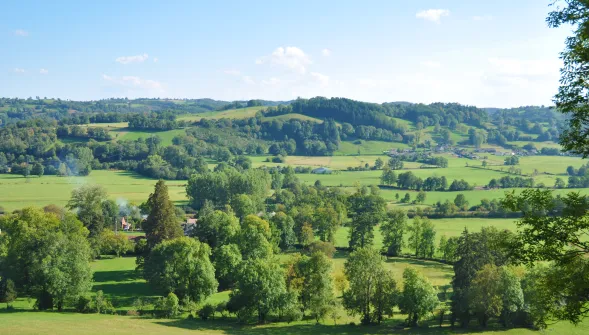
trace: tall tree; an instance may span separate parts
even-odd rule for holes
[[[204,207],[201,211],[202,214],[199,218],[198,223],[192,232],[192,236],[198,238],[201,242],[205,242],[213,249],[226,244],[232,243],[240,228],[239,221],[230,211],[229,213],[217,210],[207,211]]]
[[[183,232],[181,227],[177,221],[174,206],[170,200],[169,200],[168,189],[163,180],[161,180],[156,183],[154,193],[150,194],[147,204],[150,209],[150,212],[146,221],[144,224],[144,228],[146,235],[148,248],[152,249],[159,243],[165,240],[177,238],[183,236]]]
[[[363,194],[360,190],[353,195],[349,197],[349,211],[351,219],[350,236],[349,244],[351,248],[364,247],[372,244],[374,236],[374,228],[382,219],[385,212],[386,203],[382,197],[375,195],[369,195]]]
[[[335,209],[332,206],[328,205],[326,206],[317,208],[313,216],[313,220],[312,227],[316,230],[316,234],[320,239],[322,241],[334,242],[336,232],[339,226],[339,216]]]
[[[345,308],[353,315],[360,314],[362,323],[369,324],[373,322],[381,322],[383,315],[390,315],[395,302],[394,298],[396,286],[393,277],[386,273],[383,263],[383,258],[377,250],[368,247],[364,248],[359,248],[352,252],[345,264],[345,273],[349,281],[349,288],[343,292],[343,303]],[[386,296],[386,300],[382,299]]]
[[[162,295],[166,295],[170,293],[176,294],[180,298],[187,297],[196,302],[201,302],[217,290],[218,283],[215,277],[215,270],[210,260],[211,250],[208,245],[187,237],[182,237],[174,239],[165,240],[156,245],[145,262],[143,274],[149,285]]]
[[[380,226],[383,237],[383,245],[388,255],[393,256],[400,256],[404,243],[404,234],[407,224],[407,215],[403,210],[397,209],[393,209],[387,213],[385,218]]]
[[[513,246],[513,252],[521,262],[532,265],[538,262],[553,262],[554,266],[545,272],[545,276],[540,281],[545,289],[553,294],[553,301],[561,301],[560,305],[548,305],[549,315],[542,320],[553,318],[577,323],[589,315],[589,310],[585,307],[589,301],[586,289],[589,285],[589,242],[586,238],[589,222],[589,200],[586,196],[572,192],[558,199],[554,197],[550,190],[542,190],[528,189],[523,191],[518,195],[512,192],[507,195],[502,204],[506,208],[513,211],[521,211],[523,216],[517,223],[519,230],[519,234]]]
[[[77,215],[79,219],[90,232],[90,237],[99,235],[105,227],[105,219],[103,209],[103,204],[107,199],[107,195],[105,190],[103,187],[95,185],[86,185],[72,191],[72,195],[67,205],[68,209],[77,211]]]
[[[319,252],[315,252],[310,256],[298,256],[293,259],[287,269],[287,284],[289,289],[298,293],[300,303],[304,313],[308,309],[317,322],[325,318],[335,298],[334,293],[334,286],[332,274],[332,261],[323,253]]]
[[[235,288],[231,293],[229,304],[237,313],[238,318],[245,321],[257,314],[258,322],[264,322],[270,313],[275,312],[281,307],[281,298],[287,294],[284,273],[278,260],[270,258],[252,258],[243,262],[237,271],[236,276],[237,276]]]
[[[421,274],[416,270],[412,268],[406,268],[403,273],[403,290],[399,302],[399,306],[402,312],[408,315],[408,319],[407,320],[410,326],[417,326],[418,321],[428,314],[432,313],[439,303],[436,290],[426,277]]]
[[[289,248],[296,243],[296,236],[294,232],[294,220],[289,216],[283,212],[278,212],[271,218],[270,223],[271,221],[273,231],[275,231],[277,236],[275,238],[278,242],[279,247],[283,250],[285,250]]]
[[[573,26],[573,34],[566,39],[565,50],[560,54],[564,64],[561,70],[560,86],[554,101],[558,110],[567,115],[566,121],[568,126],[563,132],[560,139],[565,151],[580,154],[587,158],[589,154],[589,120],[587,116],[589,112],[589,97],[586,93],[586,84],[588,77],[586,66],[589,61],[589,33],[589,2],[582,0],[566,0],[563,7],[557,6],[548,16],[546,20],[549,26],[555,28],[569,24]],[[558,5],[564,2],[554,2]]]
[[[3,233],[10,236],[7,247],[5,260],[0,271],[9,279],[13,280],[18,290],[37,298],[37,309],[51,309],[55,306],[61,311],[67,302],[80,295],[88,292],[91,288],[92,272],[90,265],[90,248],[87,241],[88,231],[73,214],[66,214],[62,219],[58,218],[52,213],[44,213],[41,209],[25,208],[20,213],[3,217],[0,221]]]

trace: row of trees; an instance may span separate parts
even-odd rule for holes
[[[430,191],[461,191],[474,189],[466,180],[454,180],[449,186],[446,176],[438,177],[434,176],[428,177],[424,180],[421,178],[416,176],[413,172],[409,171],[397,175],[393,170],[385,166],[381,176],[381,184],[392,186],[396,185],[399,189],[406,189]]]

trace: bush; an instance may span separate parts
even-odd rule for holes
[[[92,312],[92,300],[90,297],[86,296],[80,296],[76,299],[75,306],[75,311],[79,313],[88,313]]]
[[[317,241],[313,241],[309,246],[309,251],[311,254],[315,252],[320,252],[324,253],[327,257],[332,258],[336,251],[336,250],[333,244],[329,242]]]
[[[98,290],[94,299],[94,303],[95,311],[100,314],[113,314],[115,313],[115,309],[111,302],[109,301],[107,297],[105,297],[102,290]]]
[[[14,282],[10,279],[8,279],[0,281],[0,302],[7,303],[7,306],[17,298],[17,294],[16,289]]]
[[[213,305],[209,304],[205,304],[198,312],[198,316],[203,320],[207,320],[208,318],[212,316],[214,320],[214,316],[215,308]]]
[[[185,296],[182,301],[181,306],[181,311],[189,313],[190,316],[195,316],[198,309],[198,306],[196,302],[192,301],[188,296]]]
[[[162,310],[165,316],[169,318],[177,316],[179,313],[179,300],[177,296],[173,293],[169,293],[167,297],[163,299],[163,308]]]

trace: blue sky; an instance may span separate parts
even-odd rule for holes
[[[558,57],[571,28],[549,29],[544,21],[552,0],[434,1],[365,0],[361,1],[221,1],[7,1],[2,4],[3,18],[0,22],[0,95],[11,97],[59,97],[63,99],[90,100],[112,97],[210,98],[229,100],[257,98],[272,100],[289,100],[297,97],[340,96],[366,101],[457,102],[485,107],[491,106],[504,107],[550,104],[558,86],[560,61]]]

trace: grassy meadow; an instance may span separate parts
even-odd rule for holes
[[[557,334],[581,335],[589,332],[589,321],[575,326],[563,322],[552,325],[545,331],[539,332],[527,329],[514,329],[504,330],[496,324],[484,330],[473,325],[468,331],[452,330],[447,322],[440,328],[436,319],[425,319],[418,328],[404,328],[399,326],[405,317],[399,313],[379,326],[368,327],[349,324],[354,321],[358,325],[358,318],[344,315],[334,323],[331,319],[324,320],[321,325],[317,325],[314,320],[308,318],[301,321],[290,323],[281,322],[261,325],[241,325],[232,317],[227,319],[217,314],[214,320],[202,321],[198,319],[191,320],[184,317],[175,319],[156,319],[144,317],[113,315],[46,312],[34,312],[30,301],[21,298],[14,305],[15,311],[0,310],[0,334],[57,334],[61,335],[80,334],[155,334],[244,335],[345,334],[349,335],[364,334],[475,334],[489,335],[501,333],[506,335]],[[92,265],[95,272],[93,291],[101,290],[114,301],[121,314],[130,308],[135,297],[149,298],[154,296],[143,279],[138,279],[135,273],[135,259],[131,257],[108,258],[95,261]],[[407,267],[413,267],[425,275],[439,288],[450,284],[452,273],[451,266],[433,262],[399,258],[388,258],[385,266],[391,270],[399,282],[403,271]],[[346,253],[337,253],[334,258],[334,274],[342,271],[346,257]],[[229,291],[214,294],[206,302],[217,303],[229,299]],[[289,255],[281,255],[280,259],[284,262],[288,259]]]
[[[43,206],[51,203],[63,206],[68,200],[73,189],[86,184],[101,184],[113,199],[121,198],[137,203],[145,201],[152,190],[156,181],[131,172],[103,170],[95,170],[87,177],[65,177],[49,176],[24,178],[18,175],[0,174],[0,205],[9,211],[27,206]],[[396,172],[412,171],[416,175],[424,179],[430,176],[446,176],[450,184],[455,179],[464,179],[478,188],[467,192],[427,192],[425,204],[432,205],[438,201],[453,200],[458,193],[468,193],[467,198],[471,205],[479,203],[481,199],[494,199],[503,197],[507,189],[486,190],[479,188],[485,185],[492,179],[510,175],[506,172],[507,166],[491,164],[502,164],[502,157],[489,155],[489,167],[483,170],[480,161],[446,155],[449,161],[449,168],[420,169],[421,162],[405,162],[404,169]],[[360,185],[379,185],[382,171],[375,170],[363,171],[345,171],[349,167],[356,167],[368,164],[372,166],[378,157],[386,161],[387,155],[368,155],[328,156],[315,157],[309,156],[288,156],[285,163],[266,162],[267,156],[250,156],[253,167],[268,166],[282,166],[286,165],[315,167],[326,166],[338,172],[326,175],[308,174],[298,174],[297,176],[303,183],[312,184],[318,179],[326,186],[339,186],[351,188]],[[533,177],[536,183],[543,183],[549,187],[553,185],[557,177],[567,179],[565,171],[567,166],[571,165],[577,168],[585,164],[584,160],[574,157],[548,156],[529,156],[520,158],[520,164],[516,167],[532,176],[535,169],[539,173]],[[187,181],[168,181],[171,199],[177,203],[186,202],[185,186]],[[413,199],[417,192],[413,191],[390,189],[381,189],[381,195],[393,203],[398,192],[401,196],[408,192]],[[586,192],[586,189],[562,189],[553,191],[558,194],[564,194],[573,191]],[[164,131],[169,142],[180,130]],[[128,132],[123,136],[141,136],[142,132]],[[216,162],[211,161],[209,165],[212,170]],[[518,193],[522,189],[514,189]]]
[[[72,190],[86,184],[97,184],[104,187],[112,199],[124,199],[138,204],[144,202],[152,191],[156,181],[131,172],[119,171],[98,170],[85,177],[65,177],[49,176],[25,178],[17,175],[0,174],[0,205],[7,210],[12,210],[30,206],[42,207],[49,204],[64,206],[70,198]],[[186,200],[185,187],[186,181],[167,181],[171,199],[177,202]]]

